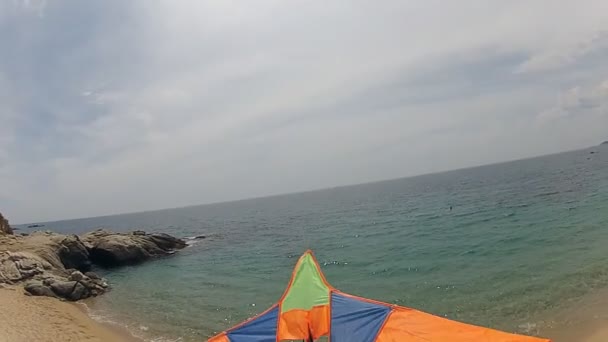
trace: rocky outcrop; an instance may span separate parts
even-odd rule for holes
[[[9,224],[8,220],[3,217],[1,213],[0,214],[0,235],[12,235],[13,233],[13,231]]]
[[[24,287],[25,291],[30,295],[37,296],[45,296],[56,297],[74,301],[100,295],[105,292],[108,286],[106,282],[100,277],[96,275],[93,277],[86,276],[78,271],[74,271],[67,277],[48,276],[40,280],[28,282]]]
[[[89,251],[84,243],[80,239],[77,235],[70,235],[72,236],[67,236],[61,241],[59,250],[58,251],[58,255],[62,263],[66,269],[76,269],[84,272],[89,271],[92,265]]]
[[[14,285],[26,282],[24,289],[28,295],[57,297],[73,301],[99,295],[104,293],[107,287],[107,283],[100,277],[90,272],[88,277],[75,270],[67,270],[63,268],[56,268],[50,263],[39,256],[30,252],[0,252],[0,284]]]
[[[165,234],[151,234],[141,231],[135,231],[131,233],[116,233],[105,230],[99,230],[80,236],[59,234],[51,232],[35,232],[27,236],[0,234],[0,285],[19,286],[24,285],[25,292],[30,295],[55,297],[74,301],[102,294],[107,290],[108,286],[105,280],[90,270],[92,266],[113,267],[137,263],[157,257],[169,255],[186,246],[184,241]]]
[[[30,279],[38,275],[44,274],[48,270],[53,269],[52,265],[43,259],[36,255],[28,252],[0,252],[0,283],[13,284]]]
[[[105,230],[96,230],[96,231],[83,235],[82,240],[89,251],[91,263],[105,267],[114,267],[139,263],[155,257],[164,256],[172,254],[178,249],[186,247],[186,242],[166,234],[151,234],[141,231],[135,231],[127,234],[121,233],[115,233]]]
[[[30,282],[24,286],[24,290],[29,294],[33,296],[57,297],[50,287],[47,286],[40,282]]]

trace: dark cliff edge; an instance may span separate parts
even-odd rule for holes
[[[3,216],[0,212],[0,235],[12,235],[13,233],[13,229],[11,228],[7,219],[3,217]]]

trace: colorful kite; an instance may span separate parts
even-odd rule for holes
[[[551,342],[545,339],[513,334],[457,322],[408,308],[384,303],[343,293],[333,287],[328,283],[311,251],[307,251],[297,262],[287,289],[278,303],[259,315],[209,339],[208,342],[274,342],[294,340],[313,341],[325,336],[329,342]]]

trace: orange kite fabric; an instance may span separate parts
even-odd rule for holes
[[[326,280],[317,261],[311,251],[307,251],[297,262],[288,286],[280,301],[261,314],[226,331],[208,340],[210,342],[277,342],[287,340],[299,340],[310,341],[325,337],[331,342],[551,342],[546,339],[513,334],[450,320],[415,310],[346,294],[332,287]]]

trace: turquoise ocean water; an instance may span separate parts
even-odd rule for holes
[[[245,201],[132,214],[47,223],[47,228],[66,233],[79,233],[103,226],[120,231],[135,229],[165,232],[183,237],[205,234],[208,238],[192,245],[174,256],[137,266],[99,272],[108,278],[113,288],[111,292],[89,303],[94,316],[126,325],[137,334],[159,341],[199,341],[265,309],[280,297],[299,255],[309,248],[314,250],[330,283],[346,292],[415,308],[454,319],[511,331],[535,334],[551,322],[552,315],[580,297],[608,286],[608,147],[590,149],[526,160],[391,181]]]

